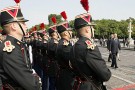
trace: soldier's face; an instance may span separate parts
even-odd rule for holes
[[[88,33],[91,39],[92,35],[95,35],[94,34],[94,30],[93,26],[89,26],[87,27]],[[93,36],[93,37],[94,37],[95,36]]]
[[[26,22],[19,22],[21,26],[21,27],[20,27],[17,22],[14,22],[9,24],[11,29],[13,29],[11,30],[17,34],[17,35],[22,36],[23,36],[23,32],[22,32],[21,28],[22,27],[23,30],[26,35],[27,27],[25,23]]]
[[[56,36],[58,38],[59,37],[57,32],[54,32],[54,36]]]
[[[47,35],[45,35],[42,37],[46,40],[48,40],[48,39]]]
[[[31,40],[34,40],[34,37],[31,37]]]
[[[72,33],[71,29],[69,32],[68,30],[70,38],[72,38],[73,31]]]
[[[2,40],[2,36],[0,36],[0,40]]]
[[[19,22],[21,26],[22,27],[25,34],[26,34],[27,28],[28,30],[26,23],[24,22]],[[19,34],[23,35],[23,33],[19,25],[18,26],[18,33],[21,33]]]
[[[93,32],[91,32],[94,38],[94,30],[95,30],[93,26],[89,26],[91,27],[91,31]]]

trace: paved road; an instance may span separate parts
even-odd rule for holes
[[[125,86],[127,86],[132,85],[132,87],[129,87],[131,88],[129,89],[125,89],[127,90],[131,90],[131,89],[132,88],[132,89],[133,90],[135,90],[135,51],[131,50],[128,50],[124,48],[125,49],[121,50],[119,54],[120,54],[120,61],[117,61],[118,65],[119,68],[117,69],[110,67],[111,66],[111,62],[107,62],[108,55],[109,53],[106,48],[102,47],[99,47],[100,50],[103,58],[105,59],[107,65],[111,71],[112,72],[112,76],[110,80],[107,82],[104,83],[107,85],[108,90],[112,90],[116,88],[121,88],[121,87],[125,88]],[[117,89],[120,90],[125,90],[123,89]],[[134,85],[134,89],[133,89],[133,84]]]

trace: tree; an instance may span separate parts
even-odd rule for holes
[[[53,14],[49,14],[51,15],[48,15],[49,26],[52,25],[53,25],[53,23],[51,19],[52,17],[56,17],[56,20],[57,24],[61,22],[62,22],[61,15]]]
[[[0,25],[0,30],[2,30],[2,27]]]
[[[104,19],[100,20],[94,20],[92,21],[98,25],[96,25],[94,26],[95,30],[95,38],[102,38],[100,37],[104,38],[108,38],[112,33],[117,33],[119,38],[123,38],[126,37],[127,39],[128,35],[128,30],[127,26],[128,28],[129,19],[125,20],[118,21],[109,19]],[[52,17],[55,16],[57,20],[57,24],[61,22],[62,22],[61,15],[51,14],[49,16],[48,14],[49,25],[46,25],[46,28],[47,30],[50,25],[54,25],[53,24],[51,20]],[[132,37],[135,37],[135,20],[134,18],[130,18],[132,19],[132,28],[133,26],[132,31]],[[74,29],[74,24],[74,20],[73,20],[69,21],[69,23],[70,27]],[[76,31],[74,30],[73,31],[74,35],[76,35]],[[38,28],[39,30],[39,25],[41,24],[35,26]]]

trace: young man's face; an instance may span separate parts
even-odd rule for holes
[[[59,37],[57,32],[54,32],[53,34],[57,39]]]
[[[71,29],[69,32],[68,30],[70,38],[72,38],[73,31],[72,33]]]
[[[93,26],[89,26],[86,28],[90,31],[89,32],[88,31],[89,35],[91,38],[94,37],[94,30]]]
[[[35,37],[31,36],[31,40],[34,40],[34,38]]]
[[[2,40],[2,36],[0,36],[0,40]]]
[[[25,22],[19,22],[25,34],[26,34],[27,30],[27,26]],[[17,33],[23,36],[23,33],[19,25],[17,24],[19,23],[16,23],[17,31]]]
[[[46,35],[44,35],[43,38],[44,40],[48,40],[48,36]]]

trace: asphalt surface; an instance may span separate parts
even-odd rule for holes
[[[123,49],[119,52],[120,60],[121,61],[117,60],[117,63],[119,68],[115,69],[116,68],[109,67],[111,66],[111,62],[108,62],[109,51],[106,51],[108,50],[104,47],[101,47],[99,46],[100,51],[102,55],[102,58],[105,60],[108,67],[111,71],[112,72],[112,76],[109,81],[105,82],[106,87],[107,85],[107,90],[135,90],[135,52],[133,48],[121,48]],[[125,88],[128,87],[128,89]]]

